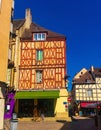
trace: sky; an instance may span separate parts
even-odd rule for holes
[[[67,49],[66,53],[67,73],[70,76],[69,81],[69,91],[71,88],[72,84],[72,80],[76,73],[77,73],[83,68],[90,69],[91,66],[94,66],[95,68],[100,67],[101,69],[101,5],[101,1],[99,0],[15,0],[14,20],[15,19],[24,19],[25,17],[25,9],[30,8],[32,13],[33,22],[34,22],[52,31],[65,35],[67,39],[66,42]]]

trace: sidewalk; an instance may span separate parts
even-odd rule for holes
[[[72,118],[77,119],[91,119],[89,117],[77,116],[72,116]]]
[[[64,120],[57,120],[57,121],[52,119],[52,120],[48,118],[48,120],[45,119],[44,121],[40,120],[42,121],[27,121],[29,120],[24,121],[22,120],[18,121],[18,129],[16,130],[24,130],[22,129],[27,130],[70,130],[72,129],[67,129],[67,127],[70,127],[70,122],[68,122]],[[10,130],[10,121],[9,120],[5,120],[5,130]]]
[[[22,129],[27,130],[97,130],[97,129],[94,125],[94,120],[90,118],[85,117],[81,117],[77,116],[78,117],[73,117],[73,120],[71,121],[67,120],[69,119],[60,118],[62,119],[58,118],[57,119],[55,118],[51,118],[53,117],[47,118],[46,118],[43,120],[38,120],[40,119],[36,120],[37,121],[30,119],[32,118],[24,119],[26,118],[20,119],[18,121],[18,129],[16,130],[24,130]],[[10,122],[9,120],[5,120],[5,130],[10,130]]]

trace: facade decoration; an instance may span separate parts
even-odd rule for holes
[[[16,105],[15,110],[18,114],[19,117],[33,117],[39,116],[42,114],[47,117],[62,116],[67,116],[68,115],[66,107],[64,103],[65,101],[67,105],[67,99],[68,93],[65,84],[65,80],[64,78],[66,74],[66,37],[63,35],[48,30],[33,22],[32,23],[32,18],[30,9],[26,9],[26,12],[25,19],[19,20],[14,20],[14,24],[15,42],[16,42],[15,47],[15,60],[14,62],[16,67],[16,71],[14,79],[15,79],[14,84],[16,92],[15,97],[16,101]]]

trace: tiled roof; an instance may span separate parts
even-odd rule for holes
[[[94,73],[96,77],[99,76],[101,77],[101,68],[95,68],[94,71]]]
[[[19,29],[25,22],[25,19],[20,19],[22,20],[14,20],[13,23],[13,31],[15,34],[15,31]]]
[[[86,71],[85,73],[81,73],[79,76],[79,78],[74,78],[73,80],[73,84],[77,84],[90,83],[95,83],[95,79],[98,75],[99,76],[101,77],[101,68],[94,68],[93,72],[91,69]],[[76,76],[75,75],[75,77],[76,77]]]
[[[39,25],[35,23],[33,23],[31,24],[29,29],[25,29],[25,30],[21,37],[22,39],[26,39],[29,38],[27,39],[32,38],[32,33],[42,32],[46,32],[47,34],[47,38],[53,38],[57,37],[66,38],[65,36],[54,32],[46,29],[47,28],[42,27]],[[16,29],[18,29],[24,24],[25,20],[14,20],[14,33]]]

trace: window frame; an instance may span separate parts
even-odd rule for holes
[[[46,33],[33,33],[33,41],[42,41],[46,40]]]
[[[93,91],[90,87],[89,89],[87,89],[86,93],[87,97],[92,97],[93,95]]]
[[[43,71],[42,70],[36,70],[36,83],[42,83],[43,80]],[[38,75],[38,72],[40,75]],[[40,76],[38,77],[38,76]],[[39,78],[39,79],[38,78]]]

